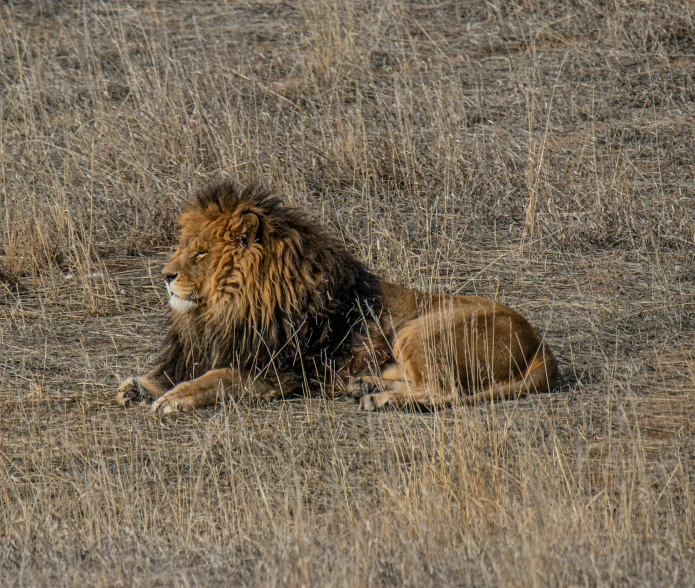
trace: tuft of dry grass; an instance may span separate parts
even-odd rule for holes
[[[695,572],[695,215],[694,192],[695,10],[690,2],[501,0],[440,3],[348,0],[266,1],[225,3],[13,3],[0,5],[0,583],[10,585],[98,584],[109,585],[688,585]],[[243,403],[157,421],[144,409],[125,410],[111,404],[118,379],[144,370],[161,343],[165,306],[159,273],[173,238],[173,222],[187,193],[216,176],[263,180],[343,236],[354,252],[387,279],[427,289],[494,297],[522,311],[543,332],[562,364],[561,390],[513,402],[435,412],[360,414],[352,403],[319,399],[261,404]]]

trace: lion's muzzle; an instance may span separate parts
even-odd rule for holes
[[[169,297],[169,304],[173,311],[184,313],[193,310],[198,304],[198,298],[194,291],[190,296],[185,297],[181,296],[174,292],[171,284],[167,282],[166,286]]]

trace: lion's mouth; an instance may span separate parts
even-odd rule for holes
[[[183,298],[172,292],[170,294],[169,301],[170,307],[176,312],[188,312],[192,310],[197,306],[198,302],[197,298],[191,299]]]
[[[198,305],[199,299],[196,292],[194,290],[189,297],[182,297],[174,292],[171,284],[167,282],[166,287],[169,298],[169,304],[173,311],[183,313],[191,311]]]

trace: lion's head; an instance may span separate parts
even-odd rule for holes
[[[193,197],[179,218],[179,245],[163,271],[172,308],[169,359],[177,362],[177,373],[195,364],[207,369],[222,365],[270,361],[294,362],[321,355],[334,356],[368,305],[370,309],[380,306],[379,281],[336,240],[298,209],[285,206],[280,199],[255,186],[241,190],[230,182],[221,182],[208,187]]]
[[[179,220],[179,244],[171,259],[163,269],[171,308],[177,313],[187,313],[199,308],[210,318],[222,311],[225,315],[234,309],[229,304],[235,296],[243,301],[249,296],[240,296],[254,277],[262,247],[257,236],[260,226],[259,215],[263,212],[249,202],[243,205],[239,198],[232,198],[237,193],[233,190],[219,193],[227,198],[205,199],[200,196],[190,204]],[[220,301],[227,308],[219,308]]]

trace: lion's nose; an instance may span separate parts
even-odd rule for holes
[[[165,280],[167,284],[171,284],[178,276],[178,273],[165,273],[164,276]]]

